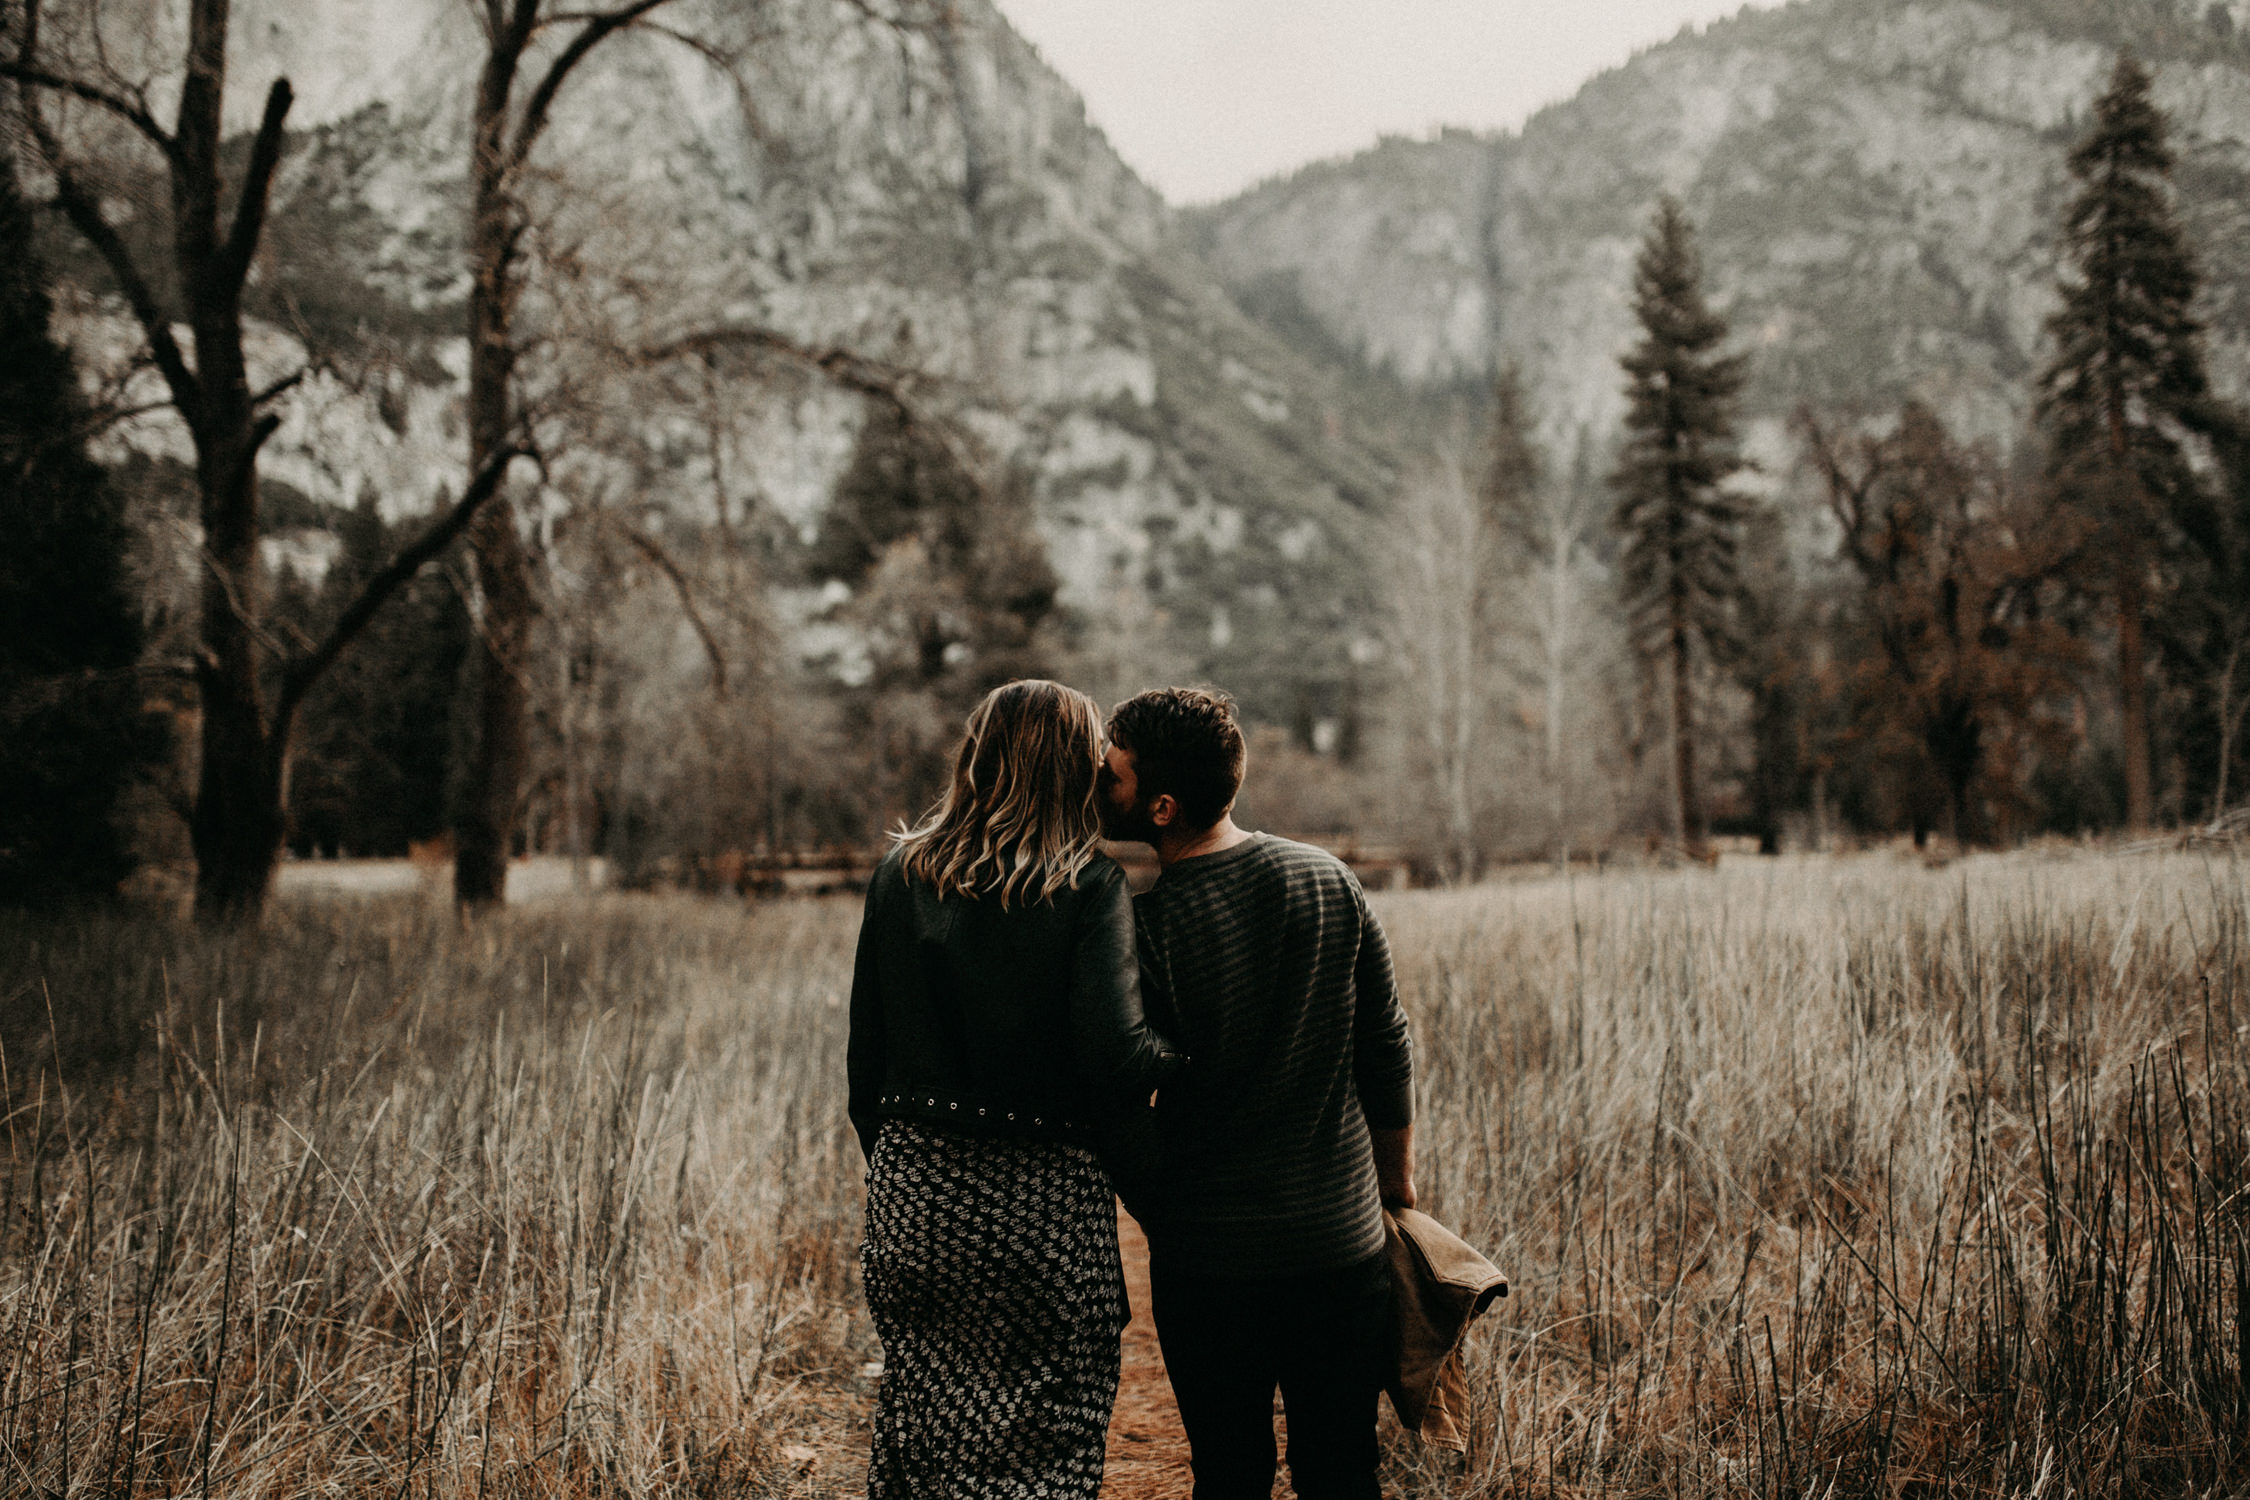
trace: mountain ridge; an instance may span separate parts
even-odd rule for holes
[[[1613,431],[1619,412],[1614,359],[1632,336],[1626,302],[1632,254],[1658,191],[1678,192],[1702,227],[1713,292],[1757,360],[1747,411],[1771,457],[1796,400],[1865,408],[1920,394],[1978,435],[2018,433],[2057,270],[2053,241],[2065,154],[2104,75],[2123,22],[2064,0],[1802,0],[1774,11],[1746,11],[1638,54],[1511,132],[1384,140],[1352,160],[1319,162],[1221,204],[1181,211],[1181,231],[1254,313],[1280,302],[1303,308],[1322,339],[1411,386],[1484,380],[1500,362],[1519,362],[1540,385],[1550,447]],[[2178,12],[2144,39],[2182,147],[2181,209],[2205,254],[2215,365],[2238,392],[2250,277],[2237,205],[2250,181],[2250,45],[2208,21],[2189,27]]]

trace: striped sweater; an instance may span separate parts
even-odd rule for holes
[[[1230,849],[1178,862],[1134,903],[1144,991],[1151,1019],[1192,1058],[1182,1079],[1164,1088],[1156,1110],[1164,1177],[1144,1222],[1154,1255],[1189,1275],[1260,1277],[1340,1268],[1381,1252],[1385,1242],[1368,1128],[1401,1129],[1412,1119],[1412,1046],[1384,935],[1349,869],[1324,850],[1258,833]]]

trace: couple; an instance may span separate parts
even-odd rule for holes
[[[1121,1122],[1153,1114],[1156,1166],[1134,1175],[1133,1207],[1150,1240],[1154,1319],[1191,1449],[1196,1500],[1268,1500],[1276,1466],[1270,1413],[1277,1384],[1286,1405],[1290,1477],[1302,1500],[1377,1497],[1375,1420],[1391,1298],[1381,1207],[1412,1205],[1411,1047],[1383,935],[1349,871],[1324,851],[1236,827],[1230,815],[1244,765],[1243,740],[1225,695],[1184,688],[1141,693],[1102,721],[1092,699],[1053,682],[1019,681],[992,692],[971,713],[948,792],[881,864],[868,893],[851,999],[850,1114],[868,1161],[864,1289],[886,1352],[867,1487],[871,1500],[929,1496],[1096,1496],[1128,1315],[1105,1146],[1120,1139]],[[1100,838],[1153,844],[1163,873],[1137,901]]]

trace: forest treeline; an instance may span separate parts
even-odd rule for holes
[[[2250,414],[2215,391],[2206,368],[2195,255],[2174,214],[2167,126],[2143,66],[2122,56],[2067,162],[2074,191],[2059,227],[2064,267],[2028,429],[2007,445],[1957,435],[1939,407],[1910,397],[1892,411],[1797,410],[1788,472],[1757,472],[1742,453],[1735,408],[1751,356],[1733,348],[1683,207],[1663,200],[1635,264],[1632,299],[1641,337],[1622,362],[1629,408],[1611,466],[1558,471],[1533,445],[1532,372],[1504,371],[1489,409],[1482,459],[1407,488],[1403,636],[1418,723],[1413,758],[1437,792],[1420,824],[1438,867],[1465,872],[1494,855],[1559,854],[1635,835],[1707,856],[1714,830],[1778,847],[1892,833],[1970,845],[2221,820],[2244,797],[2250,673]],[[1533,791],[1467,796],[1502,741],[1543,737],[1506,764]],[[1477,557],[1449,590],[1425,565],[1439,556]]]
[[[555,269],[537,255],[531,153],[584,58],[661,11],[665,0],[570,12],[533,0],[491,6],[468,163],[463,444],[457,481],[433,499],[365,493],[340,513],[257,469],[297,377],[252,383],[244,333],[284,293],[299,321],[324,314],[290,285],[263,218],[293,99],[277,82],[250,137],[223,139],[227,0],[194,0],[171,118],[91,64],[85,35],[43,30],[40,5],[7,7],[8,132],[0,178],[0,762],[0,902],[32,905],[113,893],[136,867],[192,870],[197,911],[218,922],[257,912],[279,858],[443,851],[465,905],[498,899],[508,856],[530,850],[606,857],[630,880],[733,873],[745,852],[865,844],[934,795],[960,713],[995,682],[1047,672],[1110,696],[1200,670],[1170,621],[1120,604],[1104,630],[1065,605],[1037,526],[1032,486],[928,400],[916,372],[751,326],[701,330],[652,350],[543,323],[539,360],[575,360],[577,384],[532,400],[521,309]],[[2250,417],[2215,394],[2205,369],[2194,257],[2173,215],[2166,127],[2141,66],[2123,58],[2072,156],[2065,271],[2030,430],[2008,445],[1959,437],[1936,406],[1799,412],[1787,474],[1750,463],[1736,429],[1747,360],[1714,303],[1686,209],[1661,203],[1635,269],[1625,424],[1565,455],[1540,451],[1536,370],[1501,371],[1476,435],[1439,448],[1355,542],[1383,601],[1340,709],[1254,729],[1253,818],[1271,828],[1401,842],[1428,874],[1461,879],[1497,860],[1649,846],[1707,855],[1716,835],[1755,836],[1763,848],[1907,833],[1970,844],[2220,818],[2242,795],[2250,676]],[[54,257],[128,313],[190,454],[96,465],[88,441],[121,414],[92,398],[52,329]],[[737,481],[729,408],[816,390],[860,403],[854,450],[816,521],[786,518]],[[688,515],[633,480],[682,463],[682,444],[710,495]],[[104,208],[131,187],[166,234]]]

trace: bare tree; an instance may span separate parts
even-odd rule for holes
[[[576,9],[548,0],[479,0],[486,50],[475,94],[471,162],[468,418],[469,469],[481,472],[518,424],[514,378],[520,354],[516,324],[523,288],[522,251],[530,224],[521,193],[532,152],[548,126],[560,92],[586,58],[610,38],[647,20],[671,0],[630,0],[608,8]],[[537,605],[531,562],[508,497],[504,494],[471,527],[470,536],[482,606],[475,715],[478,731],[466,774],[456,834],[455,893],[464,907],[499,903],[529,756],[527,655]]]
[[[1417,752],[1425,759],[1439,828],[1440,864],[1447,880],[1472,879],[1478,863],[1476,767],[1491,704],[1491,657],[1485,596],[1493,561],[1493,531],[1484,506],[1456,461],[1447,455],[1410,480],[1397,498],[1389,553],[1392,636],[1401,661]]]
[[[1520,372],[1510,366],[1496,382],[1482,495],[1493,533],[1495,575],[1485,588],[1487,628],[1518,683],[1534,691],[1538,703],[1539,763],[1547,804],[1548,841],[1557,858],[1567,861],[1572,814],[1568,792],[1586,757],[1566,755],[1574,688],[1586,675],[1587,653],[1593,646],[1581,594],[1592,540],[1601,523],[1583,437],[1575,468],[1566,482],[1552,476],[1533,437],[1534,415]]]
[[[193,442],[201,535],[200,635],[194,665],[201,703],[200,760],[190,833],[197,864],[196,911],[205,920],[238,920],[261,910],[284,834],[284,799],[293,719],[307,691],[397,589],[476,517],[516,451],[505,420],[487,434],[461,499],[371,580],[326,637],[283,663],[274,703],[267,707],[262,680],[276,648],[265,626],[260,563],[258,454],[281,422],[272,405],[297,383],[294,375],[254,391],[244,350],[243,296],[264,229],[293,95],[287,79],[273,80],[230,206],[222,146],[230,0],[190,0],[176,111],[169,126],[158,118],[145,83],[118,75],[96,44],[91,62],[51,55],[43,45],[41,0],[25,0],[6,25],[14,46],[0,73],[16,82],[23,129],[52,183],[54,206],[100,258],[140,328],[147,352]],[[113,221],[71,112],[89,109],[121,124],[159,159],[169,189],[170,253],[144,260]]]
[[[2040,608],[2040,592],[2072,562],[2080,539],[2011,487],[1991,452],[1955,443],[1933,411],[1910,401],[1887,433],[1834,433],[1807,409],[1795,421],[1835,522],[1840,556],[1857,576],[1863,590],[1854,605],[1869,647],[1852,669],[1857,686],[1854,729],[1908,781],[1932,783],[1942,809],[1946,832],[1958,843],[1990,840],[1998,834],[1985,806],[2012,802],[2019,747],[2055,736],[2062,716],[2044,711],[2065,694],[2079,653],[2067,633]],[[1928,830],[1930,808],[1917,804],[1911,814],[1918,846]]]
[[[468,430],[470,468],[478,469],[503,435],[524,422],[514,381],[523,346],[516,323],[524,286],[525,239],[533,224],[523,196],[533,157],[565,86],[588,57],[614,37],[632,31],[653,32],[731,71],[733,60],[704,39],[667,25],[658,14],[673,0],[612,0],[608,5],[578,6],[563,0],[475,0],[487,43],[474,103],[471,167]],[[538,604],[533,566],[506,496],[472,527],[471,538],[482,607],[475,714],[478,732],[464,780],[462,810],[456,824],[456,900],[468,908],[499,902],[529,763],[527,654]],[[961,439],[942,424],[926,424],[906,398],[915,377],[845,351],[806,346],[766,328],[708,329],[638,353],[644,364],[725,348],[810,370],[870,400],[961,458]],[[944,32],[955,23],[949,8],[917,0],[882,7],[870,0],[844,0],[862,19],[898,32]]]

